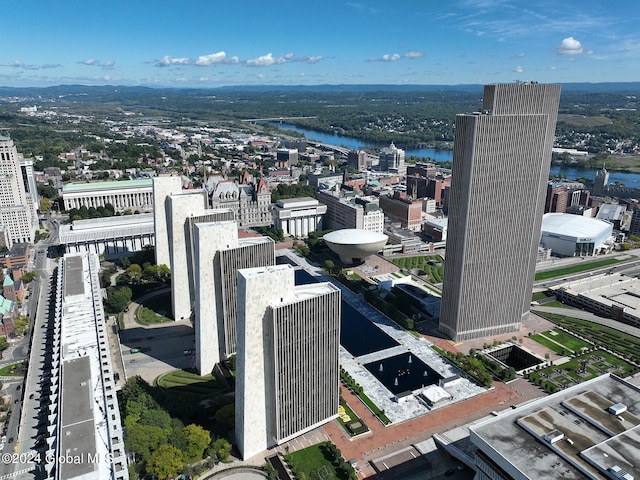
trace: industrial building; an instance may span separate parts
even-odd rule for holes
[[[553,254],[557,256],[591,256],[611,250],[614,244],[613,224],[603,220],[577,215],[558,213],[546,213],[542,220],[540,244],[546,249],[551,249]]]
[[[560,85],[544,85],[533,83],[485,85],[481,112],[458,115],[456,121],[451,191],[448,197],[449,217],[442,305],[439,328],[444,334],[458,341],[517,331],[529,311],[541,224],[546,192],[560,93]]]
[[[483,422],[470,427],[470,438],[477,449],[475,455],[476,479],[533,480],[562,479],[612,479],[629,480],[640,477],[640,443],[637,435],[640,424],[640,392],[638,388],[613,374],[606,374],[594,379],[571,386],[556,393],[511,410],[505,411]]]
[[[329,282],[295,286],[294,269],[290,264],[268,267],[238,270],[238,310],[237,361],[235,423],[236,441],[243,459],[248,459],[271,447],[285,442],[317,427],[337,417],[339,401],[339,349],[341,306],[341,291]]]

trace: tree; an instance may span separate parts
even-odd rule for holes
[[[226,461],[231,451],[231,444],[227,440],[223,438],[219,438],[213,443],[212,447],[214,451],[220,460],[221,461]]]
[[[234,404],[227,404],[217,410],[214,416],[217,425],[219,426],[220,430],[229,431],[233,428],[235,420],[235,408]]]
[[[18,336],[22,336],[28,331],[29,325],[29,321],[28,317],[24,315],[21,315],[16,318],[14,325],[14,334]]]
[[[51,207],[51,200],[45,197],[42,197],[40,201],[40,211],[44,213],[50,211]]]
[[[130,302],[132,297],[132,290],[128,287],[122,287],[118,288],[110,287],[107,290],[107,304],[116,312],[123,312]]]
[[[26,284],[26,283],[30,283],[33,279],[37,277],[37,272],[33,271],[25,273],[21,278],[21,281]]]
[[[6,350],[9,346],[7,339],[4,337],[0,337],[0,351],[2,351]]]
[[[170,445],[162,445],[149,456],[146,465],[147,472],[158,477],[160,479],[172,478],[177,476],[179,470],[183,467],[184,463],[183,453],[176,448]]]
[[[157,451],[162,443],[166,442],[169,431],[163,429],[158,427],[146,425],[141,425],[132,420],[128,417],[125,421],[126,428],[125,445],[127,450],[135,452],[135,454],[140,456],[144,460],[148,459],[153,451]]]
[[[133,263],[135,264],[131,264],[126,270],[126,273],[131,280],[131,281],[135,283],[139,283],[139,282],[142,277],[142,269],[140,265]]]
[[[185,438],[187,442],[187,446],[186,453],[188,457],[188,460],[193,461],[201,459],[204,451],[211,444],[211,435],[209,431],[198,425],[194,424],[190,424],[184,427],[183,432]]]
[[[336,266],[334,262],[332,260],[328,259],[324,261],[324,267],[330,274],[334,272],[336,268]]]

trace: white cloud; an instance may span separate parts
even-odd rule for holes
[[[265,75],[261,73],[262,74],[258,74],[257,77],[257,78],[262,79],[266,78],[266,76]]]
[[[111,69],[114,67],[115,63],[116,62],[110,59],[111,60],[108,60],[99,66],[106,69]]]
[[[293,59],[293,61],[306,63],[313,64],[317,63],[324,59],[324,57],[322,56],[311,56],[308,55],[299,57]]]
[[[224,51],[220,51],[220,52],[204,55],[198,57],[194,64],[200,66],[207,66],[225,61],[226,57],[226,53]]]
[[[517,66],[514,71],[517,73],[522,73],[524,72],[524,68],[521,66]]]
[[[191,63],[191,59],[184,57],[178,57],[178,58],[170,56],[165,56],[157,62],[156,60],[156,65],[159,66],[182,65],[187,65]]]
[[[245,63],[246,66],[257,67],[261,67],[268,66],[276,64],[281,64],[286,62],[286,59],[283,57],[273,57],[272,52],[262,56],[249,59],[246,60]]]
[[[572,37],[568,37],[562,40],[562,42],[556,47],[558,55],[578,55],[583,54],[583,47],[580,41],[577,40]]]
[[[417,58],[421,58],[425,56],[425,53],[420,51],[409,51],[404,54],[404,58],[413,59]]]
[[[97,64],[97,60],[94,58],[90,58],[88,59],[82,60],[77,63],[92,66]]]
[[[44,65],[26,64],[19,60],[15,60],[10,63],[4,63],[0,64],[0,67],[8,67],[25,70],[35,70],[44,69],[59,68],[63,65],[59,64],[42,64]]]
[[[387,62],[396,61],[400,59],[401,58],[399,54],[395,53],[393,54],[386,54],[381,57],[381,60]]]

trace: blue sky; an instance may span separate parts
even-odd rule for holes
[[[640,3],[636,0],[315,0],[208,0],[15,0],[4,4],[0,32],[0,86],[46,86],[63,84],[213,87],[232,85],[399,84],[446,84],[511,82],[516,79],[546,82],[579,82],[640,81]]]

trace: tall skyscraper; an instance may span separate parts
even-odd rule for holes
[[[556,122],[561,86],[532,83],[485,85],[482,112],[457,116],[451,189],[449,197],[449,220],[442,304],[439,329],[457,341],[512,332],[519,329],[521,321],[528,315]]]
[[[237,444],[244,459],[250,458],[270,447],[285,442],[314,428],[336,417],[339,403],[339,346],[341,299],[340,290],[330,283],[294,286],[294,270],[289,264],[269,267],[238,270],[237,364],[235,427]]]
[[[201,375],[210,374],[216,364],[236,352],[237,284],[237,273],[239,269],[245,268],[271,266],[275,264],[275,244],[271,238],[265,237],[238,238],[238,227],[236,221],[218,221],[207,223],[200,223],[193,226],[194,248],[196,363],[196,367]]]
[[[152,178],[153,184],[154,218],[155,250],[155,256],[156,264],[170,266],[170,248],[168,240],[167,199],[168,196],[178,194],[182,191],[182,179],[178,176],[160,176]]]
[[[18,153],[11,137],[0,135],[0,226],[4,226],[8,234],[7,236],[10,244],[17,243],[32,243],[35,238],[35,231],[38,224],[37,207],[32,196],[28,194],[30,185],[25,183],[28,179],[26,174],[27,170],[25,163],[25,173],[24,177],[21,162],[25,161]]]
[[[597,171],[595,175],[594,181],[593,194],[597,196],[601,196],[606,194],[606,187],[608,183],[609,178],[609,174],[605,167],[603,166],[602,170]]]

